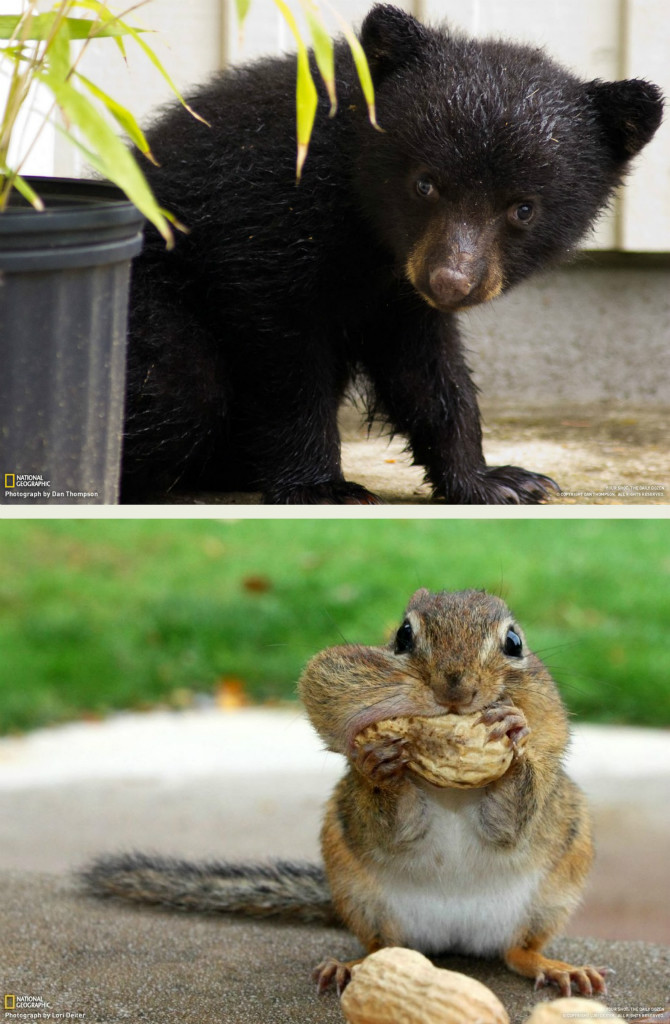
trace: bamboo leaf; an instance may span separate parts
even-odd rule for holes
[[[159,207],[161,214],[176,228],[181,232],[186,234],[190,233],[190,229],[181,222],[178,219],[172,212],[162,207]]]
[[[6,179],[5,186],[8,191],[14,188],[36,209],[41,211],[45,210],[43,202],[39,196],[22,176],[4,166],[0,168],[0,178]]]
[[[332,39],[323,22],[308,1],[302,5],[309,28],[316,61],[330,100],[330,117],[334,116],[337,110],[337,100],[335,80],[334,48]]]
[[[376,120],[374,88],[366,56],[364,51],[357,37],[347,22],[332,5],[325,0],[326,5],[338,22],[348,44],[351,52],[364,96],[368,109],[368,114],[371,124],[376,128],[380,130]]]
[[[317,91],[311,73],[307,51],[303,49],[298,55],[296,98],[297,122],[297,138],[298,148],[296,166],[296,176],[299,181],[307,154],[316,113],[318,100]]]
[[[299,182],[307,153],[317,107],[318,100],[317,91],[314,83],[309,65],[309,55],[292,12],[283,0],[273,0],[287,23],[296,41],[297,49],[297,74],[296,97],[297,132],[297,144],[296,177]]]
[[[127,65],[127,56],[124,42],[123,37],[119,36],[113,38],[120,52],[122,58]]]
[[[78,139],[64,130],[58,123],[56,126],[59,131],[68,138],[68,141],[74,144],[84,155],[89,166],[104,176],[108,177],[106,165],[98,157],[94,152],[87,147]],[[177,229],[184,234],[188,234],[191,230],[181,222],[174,213],[162,207],[158,207],[159,213]],[[170,239],[167,246],[169,248],[173,248],[173,240],[170,232]]]
[[[89,38],[93,26],[95,26],[95,37],[119,37],[147,30],[135,29],[130,32],[130,27],[124,25],[113,18],[106,24],[97,24],[92,19],[86,18],[67,17],[62,19],[68,30],[71,40],[81,40]],[[22,39],[42,41],[48,38],[55,16],[51,13],[34,16],[26,35],[22,35]],[[19,15],[0,16],[0,39],[11,39],[21,19]]]
[[[52,92],[57,103],[68,121],[80,129],[89,144],[88,158],[105,176],[120,187],[130,200],[156,227],[166,240],[170,247],[173,243],[172,232],[155,199],[141,170],[129,151],[100,113],[88,99],[68,82],[62,82],[49,72],[36,75]],[[78,143],[74,136],[69,136],[73,142]]]
[[[0,58],[4,58],[9,59],[12,64],[16,64],[23,60],[28,60],[30,55],[26,52],[26,48],[21,43],[16,43],[4,46],[0,50]]]
[[[100,100],[138,149],[153,163],[158,166],[157,162],[150,150],[147,140],[134,115],[91,81],[79,72],[75,72],[76,76],[96,98]]]
[[[45,53],[45,58],[48,62],[48,66],[51,72],[63,82],[68,76],[71,71],[69,26],[64,18],[49,41]]]
[[[250,7],[251,0],[235,0],[236,11],[239,27],[242,28]]]
[[[360,43],[352,31],[349,35],[345,32],[345,37],[350,47],[363,93],[368,107],[368,113],[371,124],[377,127],[374,88],[366,56]]]

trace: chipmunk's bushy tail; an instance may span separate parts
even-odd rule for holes
[[[276,860],[266,864],[214,862],[192,863],[176,859],[134,853],[101,857],[79,873],[79,879],[88,893],[100,897],[113,897],[136,903],[160,905],[180,910],[207,913],[221,913],[260,918],[274,917],[288,920],[326,924],[339,924],[331,900],[329,888],[323,868],[314,864]]]

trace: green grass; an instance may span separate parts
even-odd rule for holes
[[[291,697],[302,665],[320,647],[346,641],[382,643],[399,621],[407,599],[419,585],[434,589],[485,588],[503,595],[524,627],[531,645],[550,666],[572,711],[591,721],[670,725],[670,522],[662,520],[271,520],[99,520],[5,521],[0,524],[0,731],[18,730],[122,708],[140,708],[183,699],[183,692],[211,692],[225,679],[238,679],[255,700]]]

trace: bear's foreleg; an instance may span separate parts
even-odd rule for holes
[[[272,352],[265,349],[257,361],[252,358],[236,367],[231,414],[232,432],[246,467],[246,474],[252,488],[262,490],[265,504],[378,504],[380,499],[360,485],[345,480],[341,468],[341,452],[337,416],[340,400],[348,379],[347,367],[329,347],[327,338],[314,332],[306,344],[300,336],[292,337],[287,333]]]
[[[465,359],[454,318],[426,310],[422,319],[415,312],[404,326],[401,316],[367,354],[367,366],[379,403],[395,430],[407,436],[416,463],[426,467],[426,478],[433,484],[435,496],[456,504],[529,504],[543,501],[557,486],[550,478],[513,466],[487,467],[483,456],[480,416],[475,386]]]

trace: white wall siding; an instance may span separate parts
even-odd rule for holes
[[[623,25],[625,44],[622,48],[622,76],[627,77],[643,77],[655,82],[662,88],[666,97],[665,119],[651,145],[641,156],[625,196],[620,223],[619,247],[625,250],[642,251],[670,251],[670,106],[670,3],[666,0],[626,0]]]

